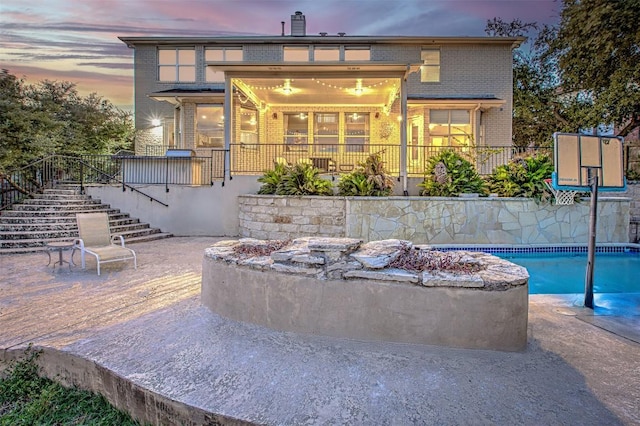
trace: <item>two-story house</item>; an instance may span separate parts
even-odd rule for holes
[[[191,149],[197,155],[225,155],[224,174],[259,174],[277,162],[310,162],[327,173],[347,172],[374,151],[382,154],[389,170],[401,180],[406,194],[406,177],[421,175],[427,157],[445,146],[468,152],[479,147],[509,147],[512,140],[512,50],[522,42],[522,38],[457,37],[350,36],[344,33],[310,35],[306,33],[306,18],[300,11],[291,16],[291,35],[285,35],[285,22],[278,36],[152,37],[120,37],[135,53],[135,123],[138,134],[136,149],[137,155],[163,155],[168,148]]]

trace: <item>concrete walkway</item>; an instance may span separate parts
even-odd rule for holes
[[[40,360],[47,375],[104,393],[109,400],[147,422],[158,424],[242,424],[246,422],[277,425],[306,424],[393,425],[421,424],[526,425],[640,425],[640,295],[596,298],[596,312],[579,307],[581,297],[530,296],[529,343],[526,352],[516,353],[453,349],[430,346],[363,342],[284,333],[227,320],[201,307],[199,300],[203,250],[219,238],[176,238],[133,245],[140,261],[137,271],[130,265],[107,265],[99,278],[93,269],[47,267],[45,253],[0,256],[0,344],[3,360],[21,355],[28,344],[45,349]]]

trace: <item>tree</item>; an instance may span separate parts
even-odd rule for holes
[[[640,52],[640,0],[564,0],[560,24],[554,37],[550,37],[548,56],[557,58],[558,71],[564,93],[578,93],[591,107],[583,111],[584,125],[595,126],[605,123],[611,123],[617,126],[619,135],[625,136],[640,125]]]
[[[558,75],[554,68],[553,57],[547,55],[549,34],[553,34],[549,26],[540,27],[536,22],[523,22],[518,19],[507,23],[498,17],[487,21],[485,31],[488,35],[504,37],[527,37],[527,41],[514,51],[513,68],[513,145],[519,147],[528,147],[551,146],[553,133],[558,131],[573,132],[580,130],[581,122],[579,113],[585,104],[579,97],[562,95],[558,88],[559,84]]]
[[[25,165],[41,157],[52,154],[78,155],[83,154],[109,154],[121,149],[130,149],[133,145],[134,127],[130,113],[122,111],[106,100],[94,93],[82,98],[78,93],[74,84],[69,82],[58,82],[45,80],[34,85],[30,85],[10,74],[8,70],[1,70],[0,75],[0,174]]]

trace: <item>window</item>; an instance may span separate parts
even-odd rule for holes
[[[309,62],[309,46],[285,46],[284,48],[283,57],[284,61],[301,62]]]
[[[315,117],[314,136],[314,152],[337,152],[339,139],[339,118],[338,113],[317,113],[313,116]]]
[[[430,141],[432,146],[467,146],[471,141],[472,133],[470,119],[471,115],[469,110],[430,110],[430,120],[429,125]]]
[[[196,107],[196,147],[203,148],[224,148],[225,143],[224,138],[224,118],[222,105],[198,104]]]
[[[205,48],[205,62],[238,62],[243,61],[243,51],[241,46],[234,46],[232,47],[209,47]],[[224,82],[224,72],[211,69],[211,67],[207,67],[206,72],[206,82]]]
[[[369,113],[357,113],[345,113],[345,136],[346,152],[367,152],[368,148],[370,131],[369,122]]]
[[[242,146],[249,147],[254,147],[258,142],[258,129],[257,112],[258,111],[242,107],[240,110],[241,115],[240,132],[240,141]]]
[[[175,138],[174,117],[168,117],[163,119],[163,144],[171,148],[175,148]]]
[[[158,50],[158,75],[159,81],[180,82],[195,82],[195,48],[163,48]]]
[[[335,46],[316,46],[314,49],[314,61],[339,61],[340,57],[340,51],[339,47]]]
[[[440,82],[440,49],[422,49],[421,54],[421,59],[423,63],[421,67],[421,82]]]
[[[284,127],[286,151],[306,151],[308,148],[308,115],[305,113],[286,113],[283,115],[284,119]]]
[[[344,59],[346,61],[370,61],[370,48],[367,46],[345,46]]]

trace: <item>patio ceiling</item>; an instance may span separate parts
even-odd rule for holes
[[[323,78],[319,77],[285,78],[277,78],[243,78],[233,79],[236,85],[245,96],[249,96],[253,101],[257,100],[265,105],[271,106],[296,105],[350,105],[383,106],[394,99],[400,87],[400,78],[361,78],[357,77],[341,78]]]

